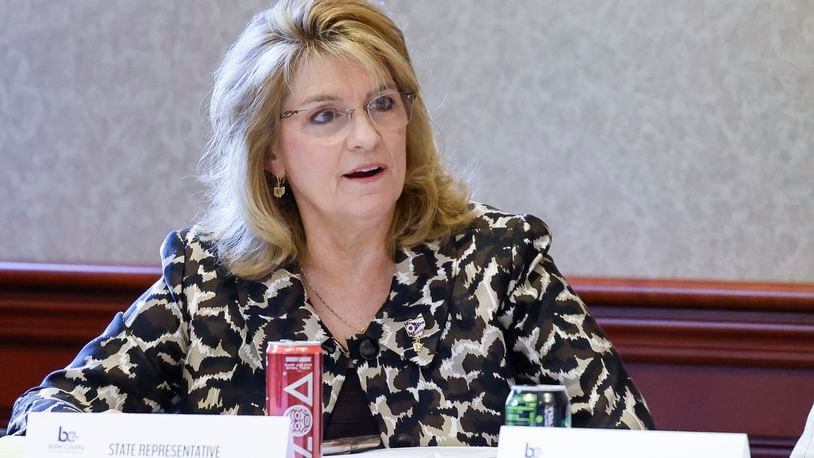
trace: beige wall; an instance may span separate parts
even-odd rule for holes
[[[814,281],[814,3],[807,0],[593,0],[557,1],[392,0],[384,3],[405,30],[447,157],[458,170],[478,170],[472,181],[476,199],[510,210],[534,213],[548,222],[554,233],[553,254],[564,272],[585,275]],[[217,60],[251,14],[267,2],[81,0],[73,2],[0,0],[0,260],[145,264],[157,264],[159,244],[169,230],[191,224],[198,209],[201,189],[194,179],[197,157],[207,137],[205,98]]]

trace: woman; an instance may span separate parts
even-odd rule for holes
[[[264,344],[277,339],[320,340],[324,350],[324,420],[328,437],[375,432],[386,446],[429,445],[495,445],[510,384],[565,384],[572,404],[574,426],[651,428],[650,414],[615,350],[557,270],[547,253],[551,236],[536,217],[512,215],[469,201],[467,191],[440,167],[428,116],[401,32],[382,12],[362,0],[285,1],[255,17],[230,49],[216,75],[210,113],[214,133],[205,158],[211,206],[199,225],[169,235],[162,248],[164,276],[123,314],[118,314],[103,335],[88,344],[67,368],[53,373],[17,401],[9,431],[23,432],[28,412],[46,410],[264,414]],[[353,419],[347,431],[341,430],[347,414]]]

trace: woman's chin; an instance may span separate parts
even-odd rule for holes
[[[344,219],[349,219],[357,221],[361,223],[377,223],[386,222],[388,226],[392,220],[395,210],[395,199],[378,196],[361,196],[349,201],[342,212]]]

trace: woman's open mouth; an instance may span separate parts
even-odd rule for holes
[[[378,166],[371,166],[357,169],[350,173],[343,175],[344,177],[354,179],[367,178],[375,176],[381,173],[384,169]]]

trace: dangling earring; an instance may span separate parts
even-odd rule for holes
[[[277,185],[273,187],[273,195],[277,198],[282,198],[286,191],[285,184],[285,177],[281,177],[275,176],[277,183]]]

